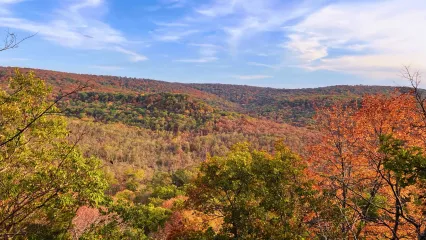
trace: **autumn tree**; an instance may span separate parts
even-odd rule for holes
[[[33,73],[23,74],[16,70],[14,77],[10,78],[9,87],[0,91],[0,184],[0,226],[2,237],[13,237],[18,235],[37,236],[44,238],[48,235],[57,236],[66,235],[72,219],[77,208],[82,205],[97,206],[105,201],[104,194],[107,184],[103,176],[103,172],[100,168],[100,162],[94,158],[85,158],[76,146],[76,142],[69,142],[66,120],[57,114],[58,110],[53,102],[49,100],[50,89],[43,80],[35,77]]]
[[[383,163],[385,172],[383,177],[388,185],[395,200],[395,206],[392,212],[388,211],[395,218],[392,231],[393,234],[392,239],[399,239],[398,231],[401,225],[405,222],[415,229],[415,233],[418,239],[426,239],[426,230],[425,225],[426,216],[424,207],[426,203],[425,198],[425,193],[424,189],[426,181],[426,157],[422,149],[418,147],[406,146],[406,142],[393,138],[392,135],[385,135],[380,138],[381,144],[379,151],[385,155]]]
[[[91,228],[86,231],[80,238],[84,240],[102,239],[120,240],[123,239],[133,239],[137,240],[142,239],[149,239],[150,234],[158,231],[160,227],[164,225],[171,213],[171,211],[161,207],[157,207],[152,204],[136,204],[124,200],[120,200],[107,207],[108,209],[107,214],[102,221],[94,223]]]
[[[222,229],[218,234],[226,239],[290,239],[305,238],[309,236],[307,229],[307,223],[305,218],[308,214],[312,192],[310,185],[304,178],[304,165],[298,156],[282,145],[278,144],[274,154],[270,154],[261,151],[251,150],[249,144],[244,143],[235,145],[230,153],[224,157],[214,157],[209,159],[201,165],[200,173],[189,193],[188,204],[196,210],[217,218],[223,219]]]
[[[341,214],[328,225],[340,224],[340,233],[335,229],[334,233],[343,238],[362,238],[377,237],[393,239],[410,238],[420,238],[423,230],[425,218],[424,211],[421,201],[422,181],[417,180],[408,185],[404,186],[399,177],[398,169],[392,169],[390,163],[397,161],[420,161],[420,156],[411,147],[416,147],[424,148],[424,128],[420,127],[423,123],[417,107],[415,99],[411,93],[402,94],[396,93],[389,95],[365,96],[361,104],[350,107],[335,107],[318,113],[323,137],[322,141],[311,147],[311,167],[315,174],[319,189],[333,201]],[[384,136],[391,136],[399,141],[404,142],[405,150]],[[410,163],[405,165],[407,171],[410,167]],[[401,156],[407,154],[412,156]]]

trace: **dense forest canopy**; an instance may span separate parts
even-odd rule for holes
[[[6,239],[382,239],[426,239],[426,112],[424,92],[419,88],[419,75],[406,75],[413,88],[398,88],[371,86],[340,86],[312,89],[278,89],[231,85],[171,83],[151,80],[63,73],[41,70],[1,68],[0,115],[0,235]]]
[[[368,94],[376,94],[381,93],[388,94],[395,91],[395,87],[373,86],[337,86],[317,88],[297,89],[283,89],[265,88],[239,85],[217,84],[193,84],[173,83],[148,79],[144,79],[110,76],[104,76],[67,73],[36,69],[20,69],[24,72],[34,71],[37,75],[52,85],[55,91],[71,89],[79,84],[86,84],[91,87],[85,91],[104,93],[134,95],[164,93],[184,94],[201,101],[215,108],[225,111],[247,114],[253,117],[270,119],[276,122],[282,122],[297,126],[305,126],[313,124],[312,119],[315,113],[315,108],[325,105],[330,105],[337,101],[355,101]],[[0,80],[4,83],[13,72],[13,68],[0,67]],[[409,88],[401,87],[397,91],[404,92],[409,91]]]

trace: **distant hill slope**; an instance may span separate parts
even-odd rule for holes
[[[189,84],[194,88],[204,92],[214,94],[231,102],[238,103],[243,110],[243,112],[256,117],[266,117],[279,122],[283,121],[300,126],[304,126],[310,123],[315,111],[315,106],[329,105],[333,102],[341,100],[346,101],[353,101],[361,98],[365,95],[372,94],[388,94],[397,91],[408,91],[408,88],[398,88],[386,86],[368,86],[360,85],[352,86],[344,85],[316,88],[294,89],[280,89],[249,86],[219,84]]]
[[[315,105],[329,104],[336,100],[354,101],[366,94],[387,93],[394,91],[393,87],[361,86],[336,86],[323,88],[301,89],[280,89],[218,84],[191,84],[175,83],[146,79],[66,73],[46,70],[30,69],[21,69],[22,72],[34,71],[38,77],[46,80],[53,88],[56,93],[69,91],[78,85],[87,83],[90,87],[59,103],[59,107],[68,118],[70,131],[75,134],[85,133],[79,145],[87,156],[95,156],[104,160],[104,164],[121,164],[125,167],[140,167],[147,170],[158,169],[168,171],[197,164],[208,156],[225,155],[236,142],[248,141],[256,148],[272,151],[275,141],[281,140],[294,151],[305,156],[308,143],[319,141],[320,135],[311,125]],[[13,74],[14,68],[0,67],[0,86],[4,86],[9,76]]]
[[[276,122],[284,122],[298,126],[304,126],[309,125],[314,114],[314,109],[316,105],[326,105],[338,100],[353,101],[367,94],[388,93],[395,91],[395,87],[373,86],[336,86],[317,88],[295,89],[282,89],[255,87],[238,85],[216,84],[193,84],[175,83],[146,79],[110,76],[66,73],[46,70],[21,68],[25,72],[32,70],[36,75],[50,83],[57,92],[60,89],[64,90],[71,89],[77,85],[83,83],[88,83],[90,87],[85,91],[95,93],[108,93],[132,95],[165,93],[184,94],[189,96],[194,99],[202,101],[220,110],[247,114],[257,118],[265,118],[270,119]],[[4,82],[13,72],[14,68],[8,67],[0,67],[0,81]],[[407,91],[407,88],[399,88],[399,91]]]
[[[69,73],[38,69],[18,68],[23,72],[34,71],[37,76],[45,80],[52,85],[55,91],[62,90],[68,90],[72,89],[79,84],[87,84],[90,86],[84,91],[93,92],[112,93],[135,94],[141,94],[160,93],[164,92],[169,93],[176,93],[187,94],[197,99],[202,100],[211,105],[217,107],[227,110],[238,110],[239,105],[226,100],[213,94],[201,91],[185,84],[168,82],[141,78],[133,78],[112,76],[81,74]],[[16,68],[10,67],[0,67],[0,81],[5,82],[9,76],[11,76]]]

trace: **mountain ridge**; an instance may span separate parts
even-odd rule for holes
[[[409,88],[371,85],[340,85],[312,88],[289,89],[218,83],[182,83],[140,78],[134,78],[114,76],[71,73],[48,70],[27,68],[17,68],[24,72],[33,71],[39,77],[45,80],[53,86],[54,92],[71,90],[80,84],[90,84],[89,88],[83,90],[83,92],[112,93],[118,93],[134,95],[163,93],[186,94],[195,99],[200,100],[214,107],[224,111],[241,113],[257,118],[265,118],[281,123],[287,123],[297,126],[305,126],[310,125],[317,106],[328,105],[336,101],[354,101],[360,99],[365,95],[374,94],[389,94],[395,91],[408,91]],[[15,67],[0,67],[0,82],[6,82],[7,78],[13,74]]]
[[[82,73],[70,72],[55,70],[26,67],[6,66],[0,66],[0,72],[6,70],[11,70],[18,69],[26,71],[34,71],[36,72],[41,71],[45,71],[54,73],[58,73],[76,75],[99,77],[124,78],[140,80],[144,80],[174,84],[190,85],[217,85],[221,86],[222,85],[229,86],[259,88],[263,89],[286,90],[290,91],[295,90],[303,90],[324,89],[338,87],[361,87],[394,88],[406,88],[408,87],[400,86],[378,85],[368,85],[362,84],[348,85],[342,84],[322,86],[317,87],[297,88],[288,88],[266,87],[243,84],[221,83],[213,83],[205,82],[207,83],[194,82],[182,83],[184,82],[162,80],[150,78],[138,77],[131,77],[116,75],[93,74],[87,73]]]

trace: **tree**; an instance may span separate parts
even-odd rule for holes
[[[80,239],[109,239],[113,240],[128,239],[149,239],[149,235],[156,232],[159,228],[165,224],[171,214],[170,210],[160,207],[156,207],[151,204],[146,205],[140,204],[134,204],[127,201],[120,200],[110,206],[107,213],[108,214],[104,221],[100,222],[94,224],[91,229],[83,234]]]
[[[425,189],[426,183],[426,158],[422,149],[418,147],[406,146],[406,142],[396,139],[391,135],[384,135],[380,137],[381,145],[379,151],[385,155],[383,163],[384,169],[382,176],[391,190],[392,196],[395,200],[395,206],[393,212],[387,212],[393,215],[395,219],[392,231],[393,233],[392,239],[399,239],[398,232],[400,225],[405,223],[414,227],[416,236],[418,240],[426,239],[426,227],[425,229],[426,220],[425,207],[426,203],[425,199],[426,195]],[[412,191],[417,188],[417,191]]]
[[[214,217],[223,219],[222,229],[219,235],[226,239],[295,239],[308,237],[306,217],[308,215],[313,193],[308,182],[303,178],[304,172],[304,165],[298,156],[279,143],[273,155],[261,151],[251,150],[248,144],[242,143],[234,146],[231,152],[225,157],[214,157],[209,159],[201,166],[199,175],[189,193],[188,204],[194,209]]]
[[[1,233],[6,237],[12,237],[16,235],[23,235],[44,238],[47,233],[57,236],[66,235],[72,219],[78,207],[83,205],[94,206],[99,205],[105,201],[104,190],[108,187],[98,160],[94,158],[85,158],[76,146],[76,142],[72,142],[68,137],[69,133],[66,128],[66,120],[57,114],[58,110],[55,105],[58,98],[53,102],[49,101],[50,88],[46,86],[44,81],[36,77],[32,73],[22,74],[17,70],[14,76],[10,78],[9,87],[0,91],[0,220]]]
[[[337,223],[342,226],[340,236],[342,238],[352,237],[356,239],[363,238],[379,237],[392,239],[409,238],[417,238],[421,239],[425,223],[424,205],[422,201],[424,182],[418,176],[404,180],[400,178],[402,168],[408,176],[417,176],[421,168],[422,154],[415,149],[424,149],[424,131],[422,115],[418,108],[415,97],[410,93],[388,95],[365,96],[360,106],[344,107],[334,107],[320,113],[321,126],[323,140],[311,147],[311,168],[315,172],[318,186],[322,193],[329,196],[329,200],[339,207],[340,217],[334,219],[330,225]],[[394,141],[387,135],[395,137],[399,141]],[[410,185],[403,185],[410,179]]]
[[[354,230],[359,222],[356,214],[354,215],[349,204],[351,196],[349,189],[353,185],[353,181],[356,175],[354,167],[358,164],[353,158],[353,151],[356,140],[354,133],[355,123],[353,119],[354,111],[354,105],[346,105],[343,103],[337,103],[329,108],[323,108],[317,109],[318,114],[315,119],[322,132],[322,140],[317,144],[310,147],[311,156],[310,157],[311,168],[317,173],[321,173],[315,180],[322,190],[325,190],[323,194],[333,199],[332,213],[329,215],[335,215],[336,223],[330,226],[337,225],[339,229],[329,229],[327,235],[330,234],[334,237],[344,238],[356,234]],[[340,232],[337,236],[329,231]]]

